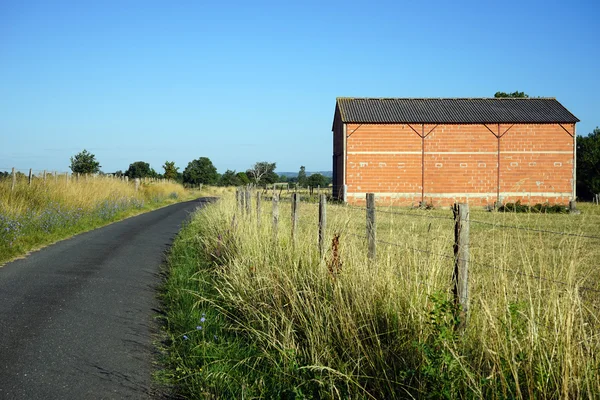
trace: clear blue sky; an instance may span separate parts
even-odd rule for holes
[[[497,91],[524,91],[530,95],[555,97],[580,119],[578,134],[587,134],[600,124],[600,7],[598,1],[426,1],[422,2],[280,1],[214,2],[194,1],[0,1],[0,168],[67,170],[70,157],[85,148],[94,153],[105,171],[125,170],[132,161],[148,161],[159,173],[165,160],[172,160],[183,170],[189,161],[206,155],[219,170],[245,170],[258,160],[277,162],[277,171],[297,171],[302,164],[308,171],[331,170],[332,148],[331,128],[336,96],[375,97],[491,97]]]

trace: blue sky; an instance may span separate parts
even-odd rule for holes
[[[245,170],[257,161],[277,162],[277,171],[297,171],[302,164],[308,171],[331,170],[332,146],[331,126],[336,96],[375,97],[491,97],[497,91],[524,91],[530,95],[555,97],[582,121],[577,125],[578,134],[587,134],[600,124],[600,41],[597,27],[600,10],[598,1],[503,1],[385,2],[317,1],[290,2],[116,1],[0,1],[0,168],[67,171],[70,157],[85,148],[94,153],[105,171],[125,170],[132,161],[148,161],[159,173],[165,160],[175,161],[182,171],[190,160],[205,156],[210,158],[221,173],[228,169]]]

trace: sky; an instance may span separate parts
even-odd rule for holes
[[[596,1],[406,1],[230,1],[54,1],[0,0],[0,169],[67,171],[70,157],[86,149],[95,155],[105,173],[128,169],[130,162],[146,161],[159,173],[165,161],[175,161],[181,172],[191,160],[207,156],[221,173],[229,169],[243,172],[258,161],[277,162],[277,171],[328,171],[332,169],[332,123],[336,97],[492,97],[496,91],[523,91],[531,96],[554,97],[581,120],[576,130],[584,136],[600,125],[600,2]]]

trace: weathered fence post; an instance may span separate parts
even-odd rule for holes
[[[296,238],[296,234],[298,218],[298,213],[299,197],[298,193],[292,193],[291,202],[292,232],[291,230],[292,239],[295,243]]]
[[[274,238],[276,241],[278,233],[279,209],[279,196],[275,195],[274,195],[272,200],[272,204],[273,210],[272,208],[273,224],[273,232]]]
[[[376,229],[375,206],[375,197],[374,193],[366,193],[366,227],[368,243],[368,258],[373,261],[376,257]]]
[[[249,186],[246,189],[245,194],[246,215],[250,216],[251,210],[251,190]]]
[[[54,180],[56,184],[58,182],[58,178],[57,171],[54,171]]]
[[[43,181],[46,182],[46,170],[43,170]]]
[[[257,222],[257,227],[260,228],[261,222],[261,195],[260,191],[257,190],[256,195],[256,202]]]
[[[29,171],[28,180],[28,185],[31,185],[32,181],[32,170],[30,167]]]
[[[14,190],[16,183],[16,176],[15,169],[16,168],[12,167],[12,180],[11,191],[15,191]]]
[[[574,200],[570,200],[569,203],[569,213],[572,214],[580,214],[580,212],[576,207],[576,201]]]
[[[325,254],[325,242],[326,220],[326,195],[319,195],[319,221],[318,242],[320,254],[320,257],[323,258]]]
[[[454,264],[453,280],[454,286],[453,290],[455,305],[458,312],[459,323],[458,328],[463,331],[466,326],[466,320],[468,313],[468,274],[469,252],[469,207],[467,203],[454,204],[453,211],[455,223]]]
[[[140,178],[135,178],[135,191],[137,192],[139,191],[140,183]]]

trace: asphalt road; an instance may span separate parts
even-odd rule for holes
[[[165,253],[188,214],[204,204],[203,199],[173,205],[144,214],[62,241],[0,268],[0,399],[144,399],[154,397],[151,378],[155,354],[153,344],[157,328],[154,318],[158,304],[156,288],[160,281],[159,272]]]

